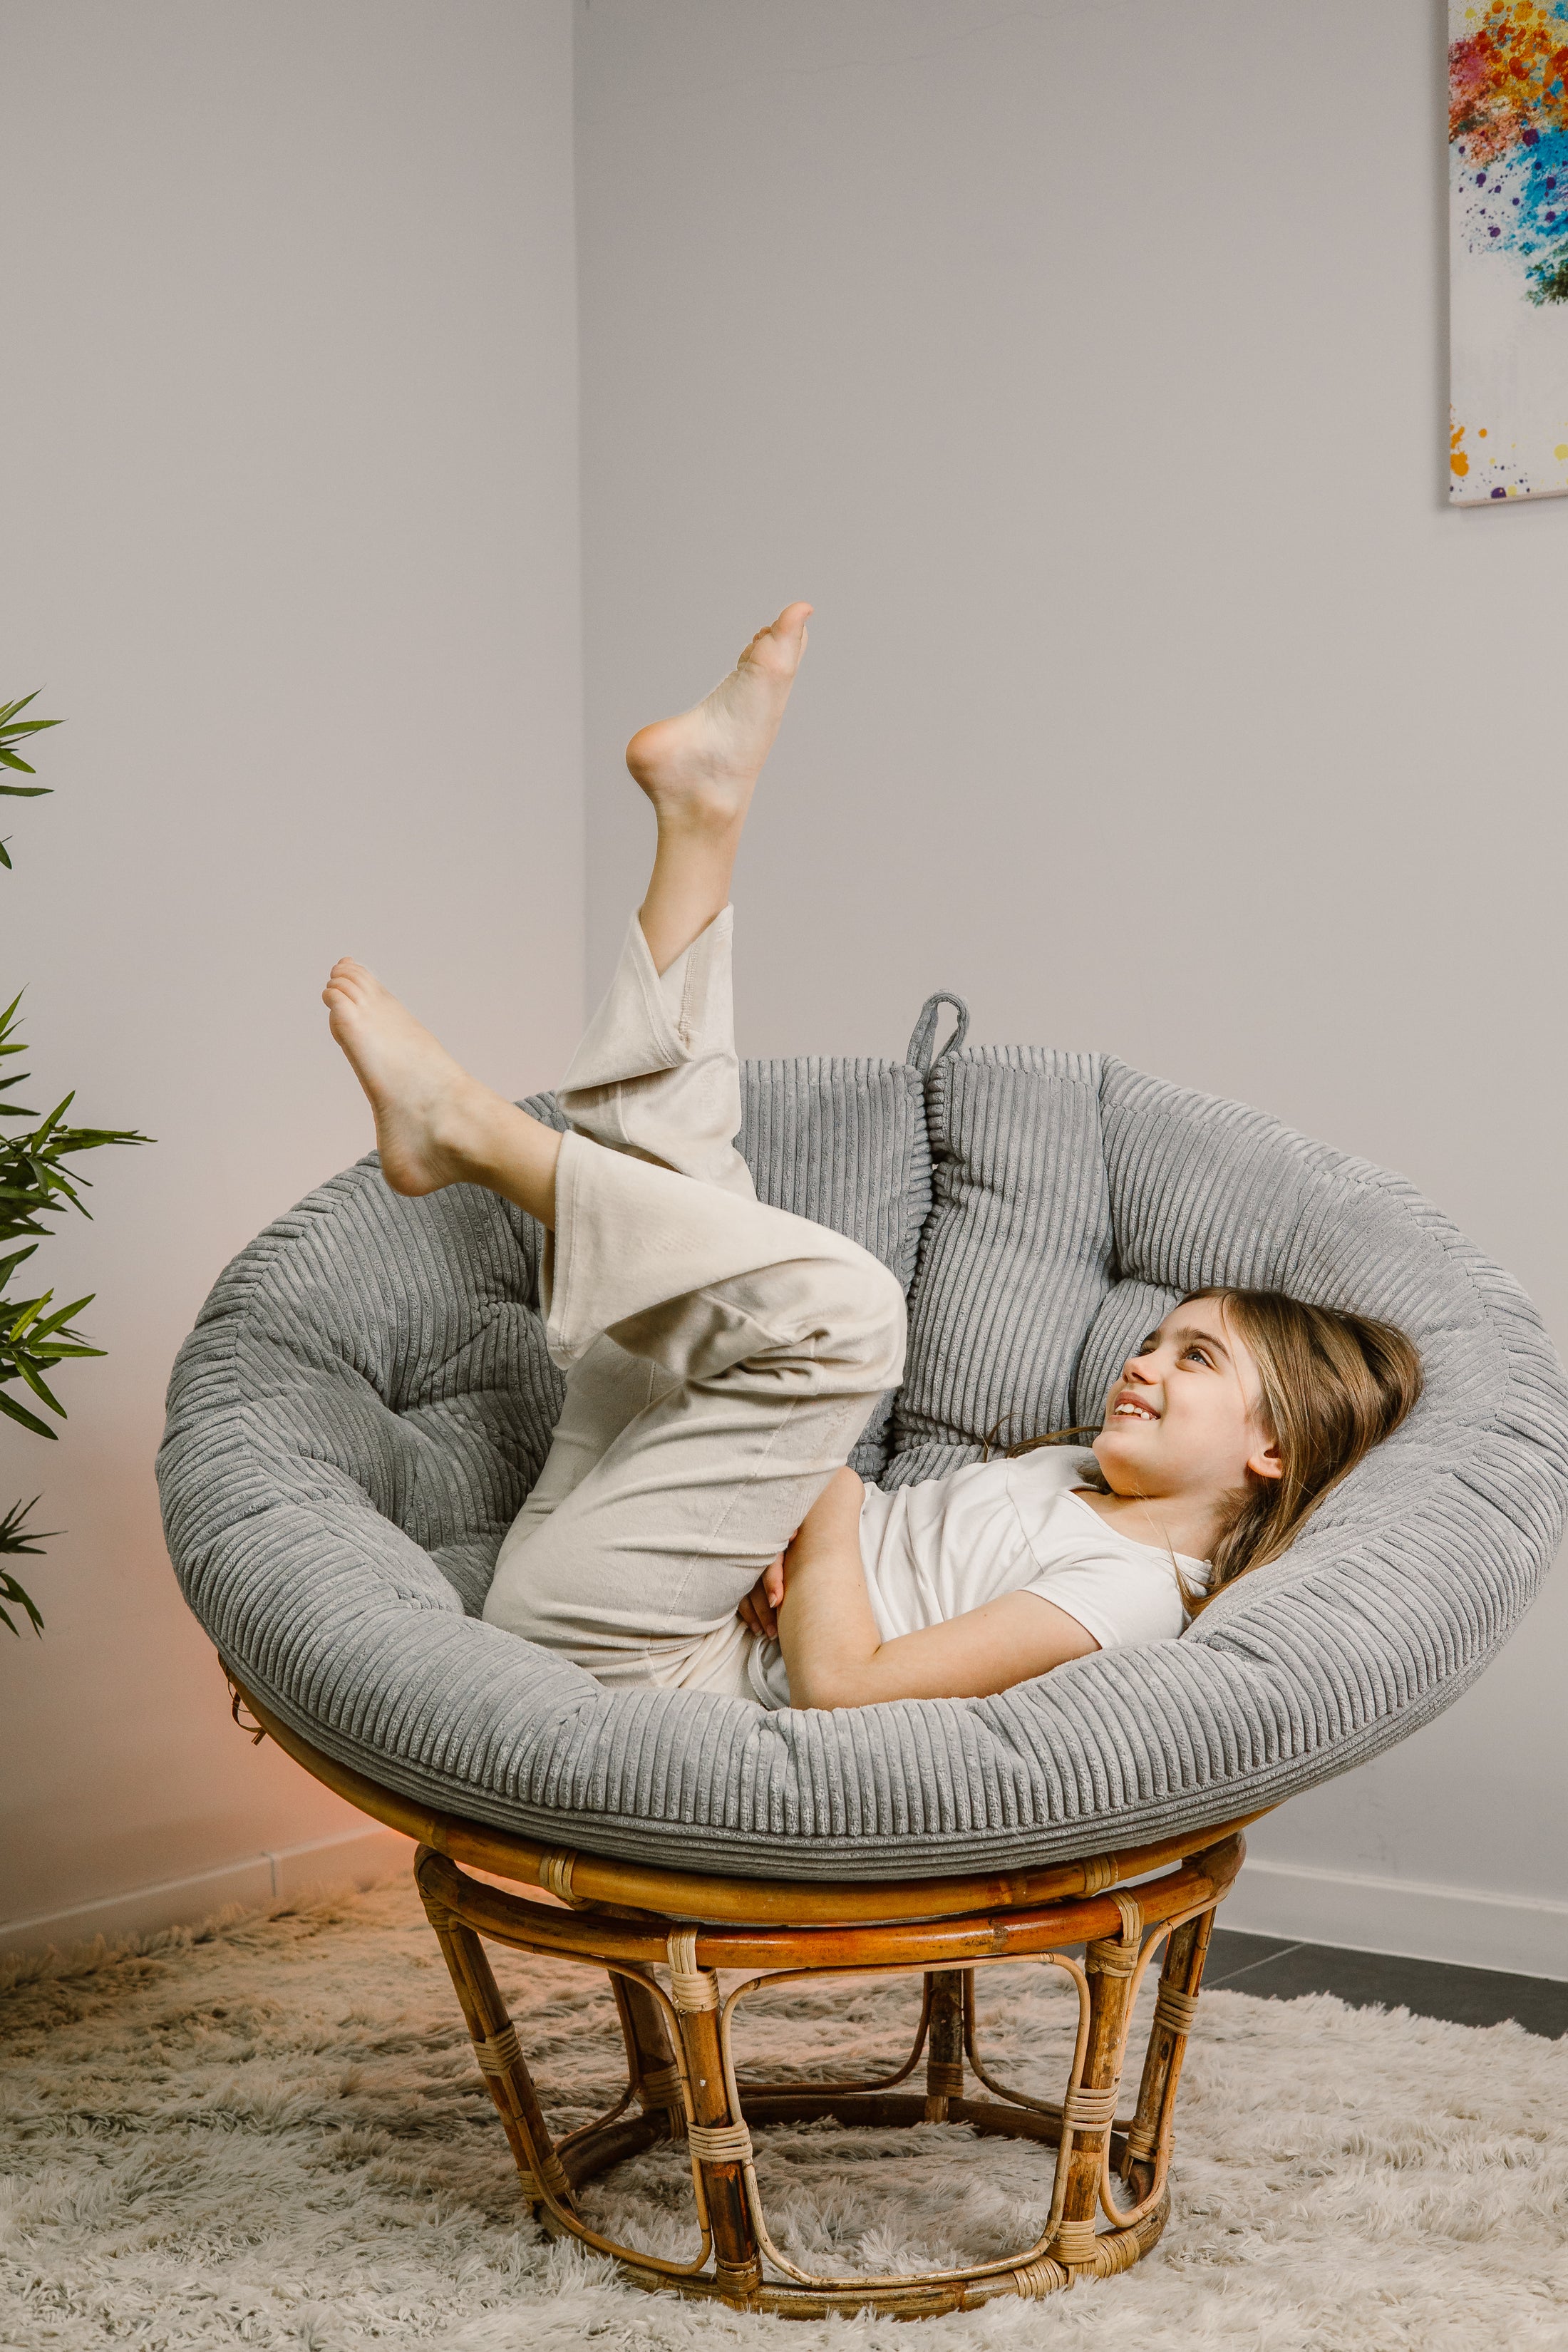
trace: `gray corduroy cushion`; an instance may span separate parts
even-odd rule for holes
[[[1289,1556],[1222,1596],[1182,1641],[1096,1654],[989,1700],[915,1702],[823,1715],[675,1692],[618,1693],[477,1618],[498,1544],[542,1459],[561,1393],[535,1313],[538,1231],[521,1213],[469,1187],[408,1202],[388,1192],[371,1160],[331,1181],[248,1247],[221,1278],[175,1368],[159,1468],[171,1552],[189,1601],[237,1675],[317,1746],[400,1791],[561,1844],[739,1873],[807,1878],[932,1874],[1121,1846],[1270,1804],[1381,1749],[1458,1696],[1519,1617],[1557,1546],[1568,1497],[1568,1398],[1540,1321],[1517,1287],[1402,1180],[1293,1135],[1259,1113],[1162,1084],[1102,1057],[1017,1048],[948,1052],[931,1071],[870,1061],[747,1064],[742,1144],[764,1197],[853,1234],[913,1286],[907,1381],[868,1431],[856,1466],[898,1484],[975,1458],[998,1423],[1005,1440],[1096,1412],[1110,1368],[1177,1294],[1212,1280],[1274,1286],[1397,1320],[1424,1348],[1429,1391],[1410,1423],[1331,1496]]]

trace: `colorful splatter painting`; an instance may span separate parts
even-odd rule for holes
[[[1459,504],[1568,494],[1568,0],[1450,0],[1451,383],[1450,491]]]

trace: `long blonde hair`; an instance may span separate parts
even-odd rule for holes
[[[1324,1496],[1405,1419],[1423,1391],[1420,1353],[1406,1335],[1392,1325],[1354,1313],[1312,1306],[1276,1292],[1212,1286],[1187,1295],[1192,1300],[1212,1298],[1247,1348],[1258,1368],[1261,1389],[1259,1419],[1281,1457],[1281,1475],[1268,1480],[1252,1475],[1228,1497],[1205,1592],[1190,1591],[1177,1570],[1188,1612],[1195,1615],[1226,1584],[1284,1554]],[[1086,1441],[1098,1433],[1098,1426],[1054,1432],[1006,1448],[1010,1459],[1044,1444]]]

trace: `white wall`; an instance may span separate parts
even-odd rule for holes
[[[1520,1276],[1568,1339],[1568,1267],[1562,1244],[1561,880],[1568,821],[1559,686],[1568,502],[1459,513],[1444,507],[1443,14],[1428,0],[1322,0],[1308,10],[1241,0],[1047,0],[1028,8],[957,0],[579,0],[577,157],[583,336],[591,986],[601,986],[645,864],[647,825],[617,757],[632,726],[698,693],[786,597],[816,600],[813,645],[737,886],[741,1034],[751,1052],[900,1053],[921,997],[943,982],[969,996],[978,1036],[1102,1047],[1180,1081],[1258,1102],[1295,1126],[1406,1172]],[[1396,1752],[1262,1824],[1231,1922],[1568,1975],[1568,1849],[1561,1836],[1566,1577],[1471,1696]]]
[[[38,712],[68,720],[37,755],[54,800],[0,803],[17,871],[0,877],[0,1003],[26,980],[37,1104],[77,1086],[81,1118],[150,1130],[157,1148],[94,1163],[96,1223],[71,1227],[38,1261],[62,1293],[100,1292],[84,1322],[110,1355],[61,1376],[71,1417],[59,1444],[0,1436],[0,1502],[43,1488],[40,1524],[68,1530],[25,1575],[48,1619],[45,1641],[1,1639],[0,1921],[101,1904],[70,1927],[139,1926],[295,1883],[312,1860],[286,1851],[364,1824],[269,1747],[253,1750],[232,1727],[211,1646],[181,1603],[164,1557],[151,1474],[169,1363],[219,1267],[267,1221],[369,1145],[367,1112],[327,1034],[318,991],[337,953],[371,961],[490,1082],[517,1093],[554,1079],[581,1025],[582,848],[571,24],[566,0],[5,0],[0,10],[0,278],[7,308],[0,394],[0,699],[43,686]]]
[[[1552,950],[1565,814],[1554,695],[1568,504],[1456,514],[1444,509],[1440,12],[1426,0],[982,5],[975,0],[578,0],[577,89],[590,730],[589,982],[601,985],[647,858],[647,819],[618,761],[632,726],[700,690],[786,596],[813,595],[820,618],[740,884],[742,1032],[752,1052],[901,1052],[921,997],[941,982],[970,996],[979,1035],[1101,1045],[1405,1170],[1519,1275],[1568,1338],[1568,1275],[1553,1214],[1563,1139]],[[580,1021],[581,899],[572,99],[567,0],[0,1],[0,278],[10,307],[0,393],[0,697],[46,686],[47,802],[1,810],[19,870],[0,879],[0,983],[27,980],[38,1101],[77,1085],[82,1118],[143,1125],[157,1149],[102,1157],[95,1208],[40,1260],[110,1355],[63,1377],[72,1416],[58,1446],[0,1436],[0,1499],[44,1488],[46,1642],[0,1643],[0,1916],[136,1926],[297,1883],[360,1819],[230,1725],[209,1644],[180,1604],[163,1558],[150,1472],[168,1364],[217,1267],[268,1218],[364,1146],[367,1123],[315,1002],[324,967],[345,947],[376,963],[488,1078],[518,1092],[557,1076]],[[1431,1730],[1261,1826],[1231,1921],[1563,1973],[1563,1578],[1485,1681]]]

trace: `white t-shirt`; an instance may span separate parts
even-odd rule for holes
[[[1123,1536],[1109,1525],[1076,1488],[1099,1474],[1088,1448],[1054,1446],[967,1465],[939,1478],[889,1491],[868,1485],[858,1522],[861,1556],[873,1614],[884,1641],[946,1622],[1016,1590],[1037,1591],[1078,1621],[1102,1648],[1178,1637],[1187,1622],[1176,1567],[1193,1588],[1207,1588],[1208,1564]],[[788,1706],[787,1681],[777,1643],[758,1643],[751,1660],[750,1677],[755,1694],[772,1707]]]

